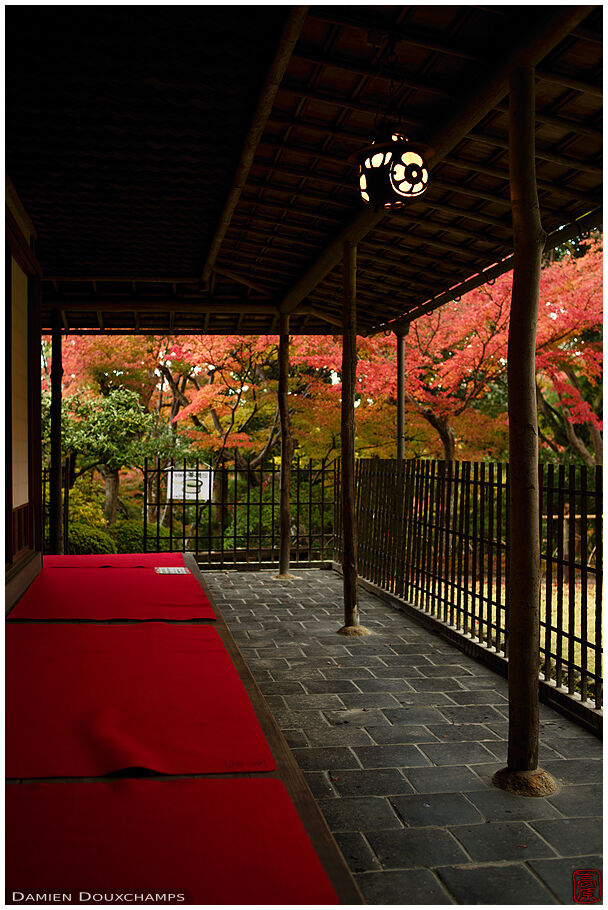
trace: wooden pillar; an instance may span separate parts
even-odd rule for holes
[[[341,421],[341,476],[343,543],[344,625],[338,632],[347,635],[364,635],[370,632],[360,625],[358,597],[357,541],[355,474],[355,394],[357,357],[356,334],[356,245],[347,241],[343,247],[343,343],[342,366]]]
[[[509,587],[509,734],[507,766],[493,777],[497,786],[531,796],[547,795],[557,788],[552,778],[538,767],[539,687],[539,644],[540,559],[537,409],[535,387],[535,365],[536,335],[539,301],[541,260],[545,237],[541,222],[537,195],[534,157],[535,99],[533,68],[521,66],[513,70],[510,82],[509,136],[510,150],[510,178],[514,245],[514,272],[508,346],[508,388],[510,475],[510,545],[511,549]]]
[[[398,328],[395,332],[397,340],[397,461],[403,461],[405,457],[405,337],[409,331],[409,323]]]
[[[62,388],[62,377],[63,373],[62,360],[61,314],[57,308],[52,311],[52,354],[51,377],[51,405],[50,412],[51,424],[49,490],[49,544],[51,553],[58,554],[63,552],[62,524],[62,446],[61,423]]]
[[[293,441],[291,435],[288,394],[289,376],[289,314],[280,314],[279,371],[279,384],[278,399],[281,429],[280,509],[280,540],[279,563],[279,577],[289,577],[291,536],[290,531],[290,496],[291,464],[293,453]]]

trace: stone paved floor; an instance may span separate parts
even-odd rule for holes
[[[505,764],[507,727],[506,681],[374,596],[361,591],[362,622],[376,633],[370,638],[346,639],[335,634],[342,617],[342,579],[331,571],[299,570],[300,581],[273,581],[271,572],[205,572],[205,577],[236,640],[289,743],[368,904],[534,904],[573,903],[572,872],[578,869],[601,869],[601,815],[602,745],[599,739],[545,706],[541,707],[541,765],[559,781],[559,793],[547,799],[519,798],[492,787],[491,774]]]

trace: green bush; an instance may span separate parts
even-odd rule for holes
[[[147,525],[147,551],[152,552],[160,552],[181,551],[182,547],[182,527],[174,524],[172,537],[170,540],[170,535],[169,528],[160,525],[158,544],[157,541],[157,526],[155,523]],[[142,535],[141,539],[143,539],[143,523],[142,526]]]
[[[154,523],[147,525],[147,548],[144,547],[144,530],[143,521],[136,519],[118,520],[115,526],[107,528],[107,533],[111,536],[119,553],[142,553],[146,548],[148,552],[162,551],[181,550],[182,544],[182,525],[174,523],[172,539],[168,527],[160,526],[158,545],[156,539],[158,526]]]
[[[143,536],[143,521],[133,518],[118,520],[116,524],[108,529],[116,545],[117,552],[122,553],[140,553],[144,551]]]
[[[114,541],[110,535],[102,529],[79,522],[72,522],[69,527],[69,549],[71,554],[110,553],[116,553],[117,549]]]
[[[69,512],[70,522],[79,525],[93,526],[101,530],[105,529],[105,524],[103,512],[104,498],[104,491],[99,485],[92,482],[90,478],[83,478],[78,480],[69,493]]]

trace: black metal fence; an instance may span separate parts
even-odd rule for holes
[[[364,578],[504,654],[508,652],[507,582],[509,562],[508,493],[508,465],[458,462],[360,460],[356,467],[359,573]],[[602,467],[540,465],[541,516],[541,654],[539,660],[540,675],[601,708],[602,500]],[[341,542],[337,537],[336,559],[340,561]]]
[[[69,508],[70,486],[70,473],[73,469],[73,464],[68,456],[62,460],[62,525],[63,553],[69,553]],[[49,496],[49,472],[48,468],[43,468],[42,473],[41,493],[42,499],[42,545],[43,553],[49,553],[50,537]]]
[[[213,469],[198,462],[146,462],[144,468],[144,550],[151,551],[178,549],[195,552],[200,565],[218,568],[229,566],[279,564],[279,513],[280,467],[273,462],[255,467],[240,459]],[[312,567],[331,562],[334,548],[334,495],[336,470],[333,462],[308,460],[293,462],[290,496],[291,536],[291,560],[296,565]]]

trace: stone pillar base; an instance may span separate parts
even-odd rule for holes
[[[517,795],[532,797],[544,797],[554,794],[558,789],[557,783],[549,773],[539,768],[533,770],[519,771],[503,768],[495,773],[492,779],[494,784],[499,788]]]

